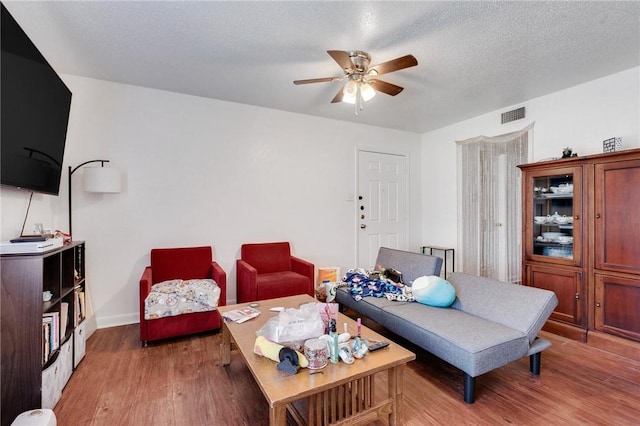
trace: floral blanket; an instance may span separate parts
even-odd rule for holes
[[[349,286],[348,290],[354,300],[359,301],[364,297],[371,296],[380,298],[385,297],[390,300],[403,301],[413,301],[413,297],[411,293],[411,288],[402,284],[397,283],[376,275],[376,278],[370,278],[370,273],[362,268],[348,270],[342,280]]]
[[[217,307],[221,291],[215,281],[210,279],[202,279],[184,280],[176,279],[158,283],[153,285],[149,294],[145,300],[145,319],[149,320],[196,312],[212,311]]]

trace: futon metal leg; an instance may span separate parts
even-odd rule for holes
[[[469,374],[465,373],[464,378],[464,401],[470,404],[474,403],[475,397],[475,377],[470,376]]]
[[[540,352],[530,355],[530,372],[535,375],[539,375],[540,373],[541,359],[541,352]]]

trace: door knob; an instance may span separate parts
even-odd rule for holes
[[[360,227],[361,229],[365,229],[366,228],[366,224],[361,224]]]

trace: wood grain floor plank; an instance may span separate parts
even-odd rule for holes
[[[144,349],[138,341],[138,325],[97,330],[87,343],[87,354],[63,391],[62,398],[54,410],[60,426],[166,425],[171,426],[218,425],[268,425],[268,406],[250,372],[237,352],[231,354],[231,365],[222,367],[219,349],[221,333],[209,333],[151,344]],[[418,357],[405,368],[404,416],[406,425],[564,425],[640,425],[640,362],[636,361],[548,333],[543,333],[553,346],[543,353],[541,376],[532,376],[529,372],[528,357],[476,378],[476,402],[470,405],[463,402],[462,373],[445,362],[378,327],[374,330],[415,352]],[[376,397],[379,401],[386,395],[387,377],[383,374],[376,377]],[[381,426],[386,422],[376,421],[372,425]]]

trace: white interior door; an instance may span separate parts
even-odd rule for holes
[[[358,267],[367,268],[375,267],[375,261],[379,247],[383,246],[407,250],[408,218],[407,193],[407,156],[366,151],[358,151],[358,190],[356,199],[358,235],[357,251]]]

